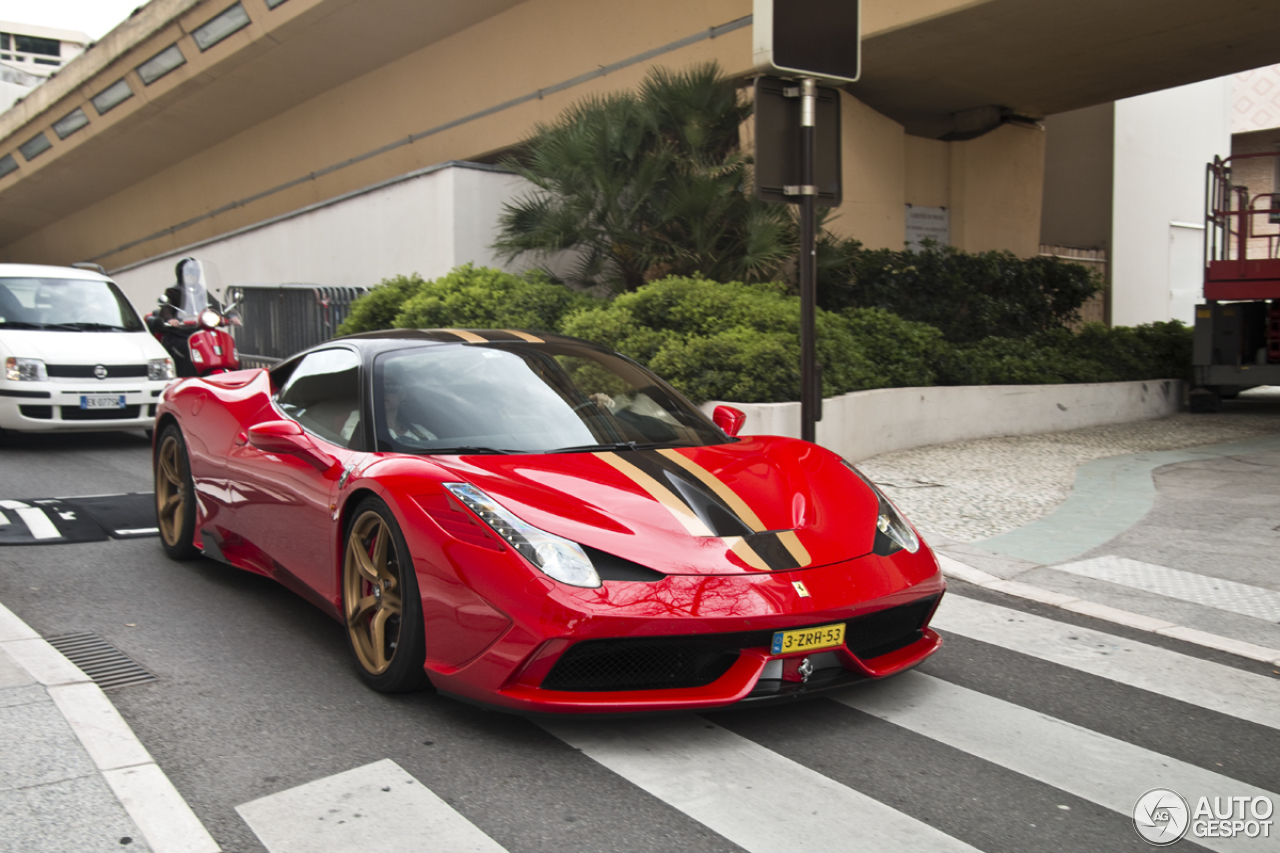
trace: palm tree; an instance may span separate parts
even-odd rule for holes
[[[634,290],[651,279],[667,275],[700,275],[715,280],[759,281],[776,276],[796,251],[797,233],[789,207],[760,202],[750,194],[750,160],[740,149],[739,128],[753,110],[714,62],[680,73],[658,68],[650,72],[638,91],[588,99],[571,107],[554,122],[538,126],[522,147],[522,154],[503,163],[532,184],[533,189],[503,209],[496,248],[510,261],[527,253],[542,261],[559,252],[571,249],[576,259],[567,279],[577,286],[605,285],[616,292]]]

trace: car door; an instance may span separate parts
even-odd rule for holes
[[[334,463],[323,471],[299,455],[263,451],[251,444],[246,433],[228,459],[229,474],[246,498],[237,511],[236,525],[240,533],[264,553],[276,578],[330,610],[337,599],[339,533],[332,508],[342,471],[362,453],[348,446],[361,433],[361,356],[351,348],[335,347],[306,354],[283,381],[272,401],[281,420],[294,420],[312,441],[316,450]]]

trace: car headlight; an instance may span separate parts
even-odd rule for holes
[[[6,378],[11,381],[46,381],[48,377],[45,363],[38,359],[9,357],[5,359]]]
[[[175,370],[173,360],[167,357],[166,358],[154,359],[149,360],[148,365],[148,380],[171,380],[175,378]]]
[[[878,555],[887,556],[904,549],[911,553],[917,552],[920,546],[920,541],[909,523],[879,488],[852,465],[845,460],[844,464],[872,489],[878,500],[875,541],[873,547],[873,552]]]
[[[569,585],[588,588],[601,587],[601,580],[588,556],[579,544],[539,529],[518,518],[482,491],[466,483],[444,483],[448,490],[518,552],[551,578]]]

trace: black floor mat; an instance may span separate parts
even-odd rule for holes
[[[154,494],[149,492],[103,496],[5,500],[0,500],[0,545],[41,544],[99,541],[109,538],[135,538],[159,535],[156,527]]]

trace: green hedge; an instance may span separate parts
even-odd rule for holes
[[[991,336],[1018,338],[1056,329],[1076,320],[1080,306],[1102,288],[1098,276],[1084,266],[1049,257],[1020,258],[1008,252],[964,253],[952,247],[928,245],[920,251],[866,250],[851,240],[828,248],[828,259],[819,286],[819,305],[832,311],[856,307],[880,307],[904,318],[933,325],[952,343],[975,343]]]
[[[1062,329],[1037,334],[1023,339],[991,338],[971,345],[954,347],[942,354],[938,364],[939,384],[1042,384],[1129,381],[1162,378],[1190,378],[1192,330],[1177,320],[1132,327],[1109,328],[1097,323],[1087,324],[1078,335]]]
[[[695,401],[781,402],[799,399],[799,300],[781,284],[718,283],[698,278],[672,277],[653,282],[610,301],[598,300],[550,282],[539,275],[516,275],[466,265],[433,282],[414,276],[389,279],[356,302],[340,333],[395,327],[512,328],[551,331],[588,339],[618,350],[646,364]],[[818,308],[815,320],[824,397],[871,388],[974,384],[1039,384],[1179,378],[1189,375],[1191,330],[1178,322],[1112,329],[1090,323],[1078,335],[1059,327],[1018,337],[992,337],[961,343],[949,342],[937,326],[901,317],[880,307],[848,307],[837,312]]]
[[[508,328],[548,331],[556,331],[564,314],[594,302],[591,298],[551,282],[540,272],[519,275],[467,264],[438,279],[426,281],[416,274],[387,279],[353,304],[348,319],[337,329],[340,335],[390,328]]]

